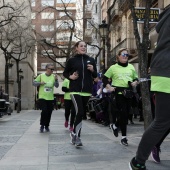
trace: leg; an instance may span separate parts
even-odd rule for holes
[[[65,109],[65,123],[64,124],[66,128],[68,127],[68,123],[71,109],[72,103],[72,101],[70,100],[65,99],[64,101]]]
[[[47,111],[48,109],[47,113],[47,117],[45,125],[47,128],[49,126],[50,122],[53,109],[53,101],[52,100],[48,100],[47,103]]]
[[[84,112],[83,108],[83,104],[82,97],[79,95],[75,94],[71,94],[71,98],[75,108],[76,113],[74,125],[74,129],[73,131],[76,135],[77,136],[78,136],[81,130],[82,126],[82,119]]]
[[[170,104],[169,106],[170,100],[170,94],[164,93],[158,93],[157,91],[156,96],[156,101],[155,118],[151,125],[148,128],[144,133],[140,143],[137,150],[136,159],[139,163],[144,164],[145,164],[145,162],[148,158],[152,148],[157,144],[168,130],[169,130],[170,126],[170,113],[169,115],[170,109]]]

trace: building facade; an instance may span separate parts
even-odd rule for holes
[[[1,34],[4,38],[1,45],[6,48],[6,49],[9,54],[6,59],[11,62],[9,64],[5,59],[5,52],[1,50],[0,55],[1,62],[0,63],[1,70],[0,77],[0,82],[1,86],[5,89],[5,77],[8,77],[7,83],[9,88],[9,92],[10,100],[12,101],[11,97],[15,96],[21,99],[21,109],[34,109],[34,101],[35,97],[34,86],[33,88],[32,83],[36,70],[36,55],[34,45],[34,33],[31,27],[31,5],[29,0],[14,1],[8,0],[4,2],[14,8],[12,9],[16,9],[15,16],[22,16],[17,18],[18,26],[16,26],[12,20],[5,26],[0,28],[3,29],[5,34]],[[18,70],[22,70],[23,76],[19,75],[19,80],[17,80],[17,74],[19,74]],[[4,14],[10,16],[9,12],[13,12],[9,10],[5,10]],[[8,69],[7,75],[5,75],[5,71],[7,65]],[[5,43],[9,43],[8,49],[5,47]],[[17,71],[17,68],[17,60],[19,63],[19,67]],[[10,57],[10,53],[14,57],[14,58]],[[11,43],[15,41],[15,44]],[[20,89],[18,88],[20,85]]]

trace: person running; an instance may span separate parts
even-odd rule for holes
[[[56,89],[59,85],[58,80],[58,76],[53,74],[54,69],[54,65],[52,64],[47,64],[46,67],[46,72],[39,75],[37,77],[33,82],[33,85],[37,87],[38,85],[39,87],[39,93],[38,91],[39,102],[40,110],[42,110],[41,114],[40,123],[40,132],[43,133],[44,131],[44,127],[47,132],[49,132],[50,131],[49,126],[53,109],[53,104],[54,98],[53,89],[55,85]]]
[[[64,125],[66,129],[67,128],[69,124],[69,120],[70,112],[71,111],[70,125],[69,129],[71,133],[73,130],[73,126],[75,115],[75,109],[74,109],[72,101],[70,95],[69,88],[70,80],[69,80],[66,78],[65,78],[62,84],[62,91],[66,93],[64,95],[64,99],[65,115],[65,121]]]
[[[104,86],[111,92],[115,91],[116,93],[116,105],[118,110],[117,113],[117,121],[110,125],[110,126],[116,138],[117,136],[118,138],[118,128],[119,126],[122,134],[122,137],[120,143],[121,144],[125,146],[128,146],[127,134],[127,127],[128,117],[130,105],[130,101],[132,97],[133,92],[131,91],[130,90],[130,86],[136,86],[138,83],[138,79],[137,74],[133,65],[128,63],[128,57],[129,55],[127,49],[123,48],[122,48],[118,51],[117,60],[118,62],[110,67],[106,72],[104,75],[103,80]],[[112,79],[112,85],[110,85],[108,79]]]
[[[157,46],[152,57],[151,66],[151,91],[155,91],[155,117],[153,121],[144,133],[138,146],[137,152],[135,157],[133,157],[129,164],[129,169],[132,170],[146,170],[146,168],[145,164],[150,154],[153,147],[157,145],[159,141],[160,141],[170,128],[170,77],[170,73],[169,69],[170,67],[170,38],[169,34],[170,28],[170,8],[167,8],[165,11],[160,14],[159,21],[157,25],[156,26],[156,30],[158,34]]]
[[[76,114],[74,125],[74,128],[72,133],[70,133],[71,141],[71,143],[75,145],[76,146],[83,146],[80,137],[82,126],[82,119],[86,110],[86,106],[90,96],[91,96],[93,83],[93,78],[97,78],[97,73],[96,64],[94,58],[90,57],[86,54],[87,46],[85,42],[83,41],[78,41],[75,45],[76,55],[68,60],[64,71],[63,74],[64,77],[70,80],[70,90],[71,98],[75,108]]]

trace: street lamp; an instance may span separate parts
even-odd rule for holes
[[[103,60],[102,58],[103,62],[103,73],[104,73],[106,68],[105,67],[105,50],[106,40],[107,36],[108,24],[107,25],[105,19],[104,21],[103,19],[102,24],[99,25],[100,36],[101,36],[103,43]]]
[[[18,73],[19,71],[19,75],[18,88],[18,101],[17,112],[18,114],[21,110],[21,80],[24,78],[22,69],[19,69]]]

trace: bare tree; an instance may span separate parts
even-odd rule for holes
[[[62,15],[60,19],[55,19],[49,24],[53,25],[56,20],[57,24],[56,31],[54,31],[51,35],[51,41],[53,37],[56,37],[53,42],[47,41],[46,37],[41,34],[42,33],[36,32],[37,36],[37,41],[41,50],[38,50],[38,54],[47,57],[58,64],[62,67],[64,68],[65,67],[64,63],[59,62],[58,59],[63,58],[69,59],[70,57],[74,55],[74,46],[75,42],[79,40],[83,40],[82,34],[82,30],[78,30],[76,26],[77,19],[76,18],[74,13],[70,12],[69,8],[68,10],[69,4],[71,2],[66,3],[62,0],[61,1],[62,3],[60,11],[62,11],[63,13],[63,17]],[[47,6],[42,9],[39,10],[41,11],[37,11],[37,15],[41,14],[43,11],[47,11],[48,9],[48,13],[51,9],[51,12],[55,11],[59,12],[59,10],[57,9],[52,6]],[[98,49],[99,52],[96,54],[95,58],[96,62],[98,57],[102,49],[102,48],[94,44],[88,43],[86,43],[90,46]],[[95,28],[93,29],[98,29],[97,27],[90,22],[90,24]],[[84,18],[79,18],[80,21]],[[43,53],[41,52],[43,49]]]
[[[29,55],[35,43],[35,38],[33,37],[32,30],[31,26],[30,28],[31,23],[24,12],[28,8],[27,4],[14,2],[16,3],[11,3],[6,5],[10,6],[13,11],[14,11],[15,15],[12,12],[12,19],[8,21],[4,19],[5,22],[2,22],[1,26],[0,37],[0,49],[3,51],[5,59],[5,90],[7,94],[9,90],[8,85],[8,70],[9,66],[8,62],[11,58],[16,64],[17,79],[18,87],[18,97],[21,96],[20,86],[19,81],[19,64],[21,61],[26,59]],[[3,16],[9,16],[11,15],[10,11],[3,10]],[[19,112],[21,103],[19,102],[18,112]],[[3,5],[5,4],[3,1]]]
[[[148,51],[149,33],[149,22],[150,10],[152,2],[153,1],[146,1],[142,3],[145,3],[145,19],[143,27],[143,34],[144,35],[140,36],[137,24],[137,18],[135,13],[135,9],[136,1],[134,0],[129,0],[129,7],[131,11],[132,19],[133,19],[134,33],[136,41],[137,47],[138,52],[139,64],[140,77],[145,78],[147,77],[147,73],[148,57]],[[145,81],[140,84],[141,89],[142,101],[143,106],[144,122],[144,126],[146,129],[151,122],[152,120],[151,112],[150,97],[149,89],[148,84],[148,83],[149,82]]]

